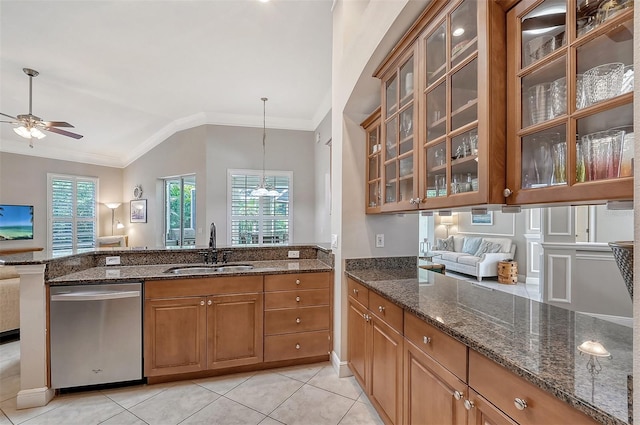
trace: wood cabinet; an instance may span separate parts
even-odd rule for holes
[[[300,273],[298,274],[270,275],[265,276],[265,302],[264,321],[265,361],[274,361],[327,355],[331,350],[331,331],[332,327],[331,302],[331,273]]]
[[[382,157],[381,131],[381,108],[377,108],[361,125],[365,130],[367,142],[366,145],[367,152],[366,157],[366,166],[365,205],[366,213],[378,213],[381,211],[382,197]]]
[[[466,406],[468,406],[468,425],[517,425],[517,423],[508,416],[472,389],[469,389],[469,397]],[[560,423],[568,423],[564,421]]]
[[[263,276],[244,276],[152,281],[145,282],[144,335],[144,366],[145,376],[159,376],[259,363],[263,361]]]
[[[348,305],[348,364],[356,378],[367,394],[383,420],[386,424],[402,424],[402,394],[403,350],[404,343],[402,335],[402,309],[386,300],[370,292],[363,286],[350,279],[348,284],[350,291]],[[359,300],[372,307],[370,309],[361,304]],[[393,322],[399,327],[393,327]],[[384,319],[389,319],[390,323]]]
[[[507,186],[512,193],[506,200],[511,204],[532,204],[556,202],[589,203],[606,200],[633,199],[633,2],[590,2],[559,0],[523,0],[507,13],[508,89],[508,151]]]

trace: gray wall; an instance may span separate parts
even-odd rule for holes
[[[123,178],[122,169],[67,161],[63,161],[1,152],[0,157],[0,203],[7,204],[25,204],[34,206],[34,239],[30,241],[0,241],[0,250],[7,249],[34,247],[47,248],[47,173],[53,173],[95,177],[99,178],[98,196],[98,230],[98,235],[111,235],[111,211],[101,203],[108,202],[122,202],[121,190]],[[124,206],[120,206],[115,212],[115,219],[127,224],[126,214]]]
[[[315,131],[315,191],[316,215],[314,241],[321,243],[330,242],[331,228],[331,132],[331,112],[330,110]]]

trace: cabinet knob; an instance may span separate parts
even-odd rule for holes
[[[474,402],[468,399],[467,399],[465,400],[464,401],[464,405],[467,410],[470,410],[475,407],[475,406]]]
[[[363,319],[364,317],[365,321],[369,322],[370,320],[370,318],[368,314],[363,314]]]
[[[379,312],[382,313],[385,311],[385,307],[381,305],[381,306],[378,307]]]
[[[425,344],[429,344],[431,342],[431,338],[427,336],[423,336],[423,343]]]
[[[296,322],[297,324],[301,323],[301,319],[298,317],[297,319],[296,317]]]
[[[300,285],[301,281],[298,279],[296,279],[296,285]]]
[[[359,291],[357,290],[359,289],[355,288],[353,289],[353,293],[357,295]]]
[[[210,307],[212,305],[212,301],[210,300],[209,299],[207,303]]]
[[[506,188],[503,190],[503,194],[505,198],[509,197],[513,192],[508,188]]]
[[[295,347],[298,351],[301,347],[299,343],[297,343]]]
[[[523,399],[519,398],[515,398],[514,400],[514,404],[517,409],[522,411],[523,410],[527,408],[527,402]]]
[[[453,395],[456,400],[461,400],[463,397],[463,393],[457,390],[455,391],[454,391]]]
[[[205,301],[203,299],[201,302],[200,300],[200,305],[203,306],[205,305]]]
[[[296,302],[300,302],[300,298],[298,295],[296,298]]]

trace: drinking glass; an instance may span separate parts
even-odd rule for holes
[[[552,118],[552,111],[550,99],[551,83],[543,83],[532,86],[528,91],[531,124],[537,124]]]
[[[567,102],[566,77],[562,77],[554,81],[551,85],[551,101],[552,113],[553,117],[556,117],[565,114],[567,110]]]
[[[555,144],[552,146],[553,168],[552,184],[566,184],[566,144],[564,141]]]
[[[586,171],[585,166],[585,162],[583,152],[583,147],[581,142],[576,143],[576,182],[585,182],[585,175]]]
[[[537,143],[534,149],[534,169],[536,177],[536,184],[541,185],[547,185],[551,184],[551,179],[553,171],[553,164],[551,156],[550,149],[548,142],[544,140],[536,139]]]

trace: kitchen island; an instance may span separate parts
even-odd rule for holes
[[[370,301],[373,293],[404,311],[405,346],[408,345],[407,317],[415,318],[467,347],[469,372],[458,373],[458,379],[469,383],[470,390],[483,392],[474,387],[472,367],[473,358],[484,358],[550,394],[600,423],[621,425],[629,423],[628,375],[632,374],[632,329],[582,313],[552,306],[417,268],[413,258],[399,259],[368,259],[346,260],[346,276],[368,290]],[[593,340],[602,343],[612,356],[597,359],[602,369],[593,373],[588,370],[589,355],[581,355],[577,347],[584,342]],[[377,303],[368,307],[372,314],[377,314]],[[511,394],[511,409],[516,394]]]

